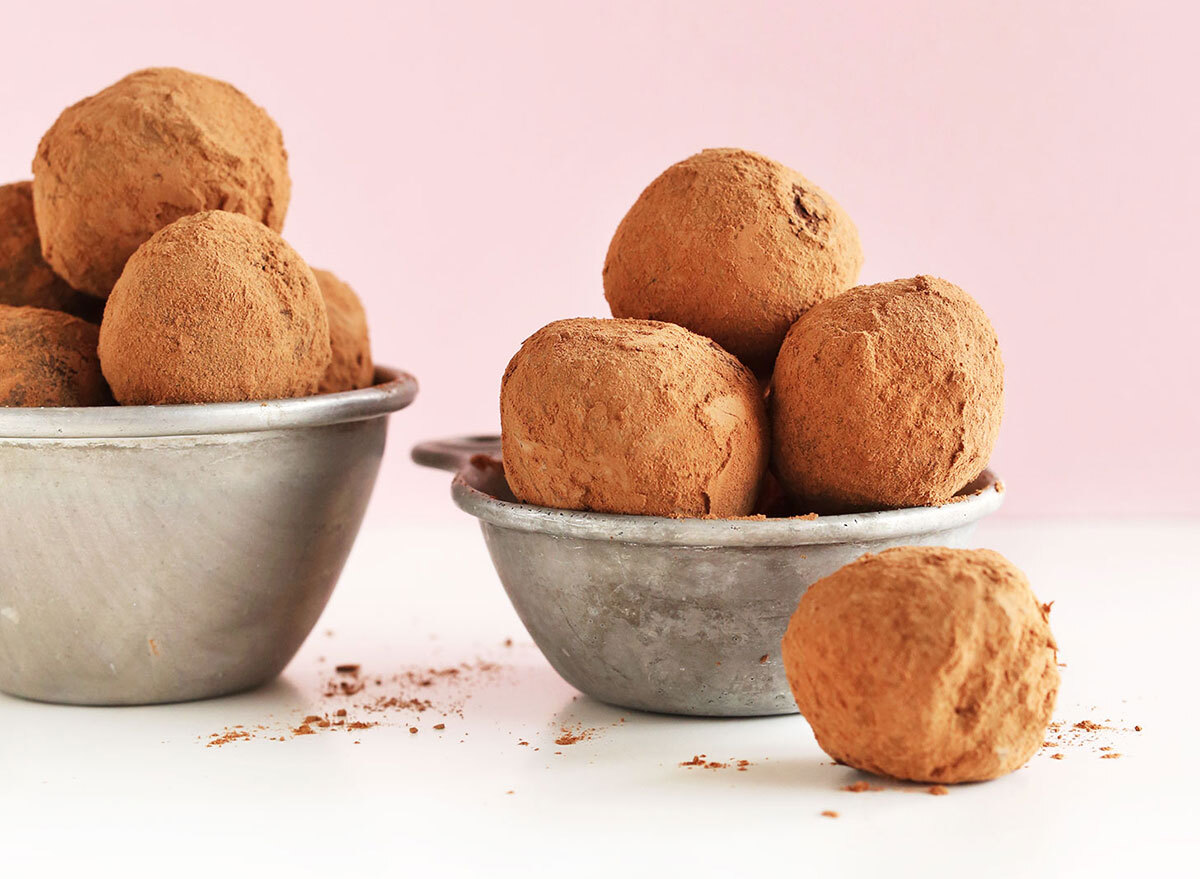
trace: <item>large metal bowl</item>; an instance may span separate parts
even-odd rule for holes
[[[517,612],[538,647],[565,680],[588,695],[613,705],[672,714],[744,717],[797,712],[781,663],[780,640],[806,587],[863,554],[904,544],[966,546],[979,519],[1001,506],[1004,488],[989,470],[947,505],[801,519],[734,520],[678,519],[556,510],[515,502],[500,467],[477,455],[498,456],[499,438],[488,436],[433,441],[416,446],[412,456],[419,463],[456,472],[451,495],[459,507],[478,519],[495,568]]]
[[[387,415],[408,405],[418,392],[414,377],[381,367],[372,388],[296,399],[223,404],[51,409],[0,409],[0,690],[30,699],[77,704],[144,704],[200,699],[252,688],[276,676],[298,650],[326,604],[357,534],[386,444]]]

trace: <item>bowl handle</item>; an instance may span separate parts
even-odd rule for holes
[[[445,438],[421,442],[412,449],[411,457],[419,465],[453,472],[457,472],[466,467],[474,456],[483,454],[498,458],[501,452],[501,438],[497,435],[471,435]]]

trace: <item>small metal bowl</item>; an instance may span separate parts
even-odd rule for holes
[[[253,688],[276,676],[298,650],[325,606],[357,534],[376,477],[385,443],[388,414],[409,405],[417,393],[417,381],[406,373],[379,368],[372,388],[296,399],[195,405],[0,410],[0,690],[25,698],[62,703],[107,705],[175,702],[216,696]]]
[[[1003,501],[1003,484],[988,470],[953,502],[939,506],[804,519],[678,519],[559,510],[517,503],[506,485],[502,468],[477,455],[499,456],[499,438],[481,435],[422,443],[412,453],[418,463],[455,472],[451,495],[459,507],[479,520],[492,560],[517,613],[547,660],[568,683],[594,698],[618,706],[671,714],[718,716],[782,715],[797,712],[781,663],[780,642],[792,613],[809,585],[865,553],[910,544],[965,546],[980,518],[996,510]]]

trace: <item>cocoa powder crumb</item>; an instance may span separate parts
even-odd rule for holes
[[[823,810],[820,814],[825,817],[834,818],[838,818],[840,814],[836,811],[830,810]]]
[[[928,788],[928,793],[937,796],[943,796],[948,795],[949,791],[945,786],[939,785],[935,785]]]
[[[843,791],[858,793],[863,792],[872,792],[882,790],[882,787],[873,786],[870,782],[863,780],[842,787]]]
[[[443,723],[438,723],[433,726],[433,729],[438,730],[444,730],[445,728],[445,724]]]

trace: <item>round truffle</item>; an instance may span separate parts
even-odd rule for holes
[[[331,360],[328,322],[320,289],[309,267],[279,235],[256,221],[239,214],[214,211],[187,216],[162,229],[138,249],[129,260],[108,301],[98,340],[102,368],[117,400],[123,404],[195,403],[286,398],[314,394]]]
[[[287,156],[279,129],[267,113],[228,83],[173,68],[153,68],[137,72],[65,110],[41,140],[34,162],[34,202],[45,260],[74,288],[102,297],[107,296],[131,254],[157,230],[186,215],[215,208],[245,214],[280,232],[290,197]]]
[[[0,305],[31,306],[66,312],[99,324],[103,306],[99,300],[79,293],[57,276],[43,258],[33,209],[31,181],[25,181],[0,186]]]
[[[612,319],[574,319],[554,322],[528,338],[509,364],[502,380],[500,400],[504,469],[511,490],[523,502],[558,508],[679,517],[727,517],[751,514],[769,450],[765,410],[754,374],[712,341],[675,325],[652,321]]]
[[[314,268],[313,272],[324,299],[329,323],[332,360],[319,385],[318,393],[329,393],[371,387],[374,377],[374,368],[371,355],[366,314],[361,302],[351,287],[331,272]]]
[[[60,311],[33,307],[17,307],[0,304],[0,406],[19,407],[70,407],[103,405],[113,402],[102,375],[97,352],[98,326]]]
[[[856,288],[813,307],[791,329],[778,357],[772,387],[773,467],[786,490],[805,506],[821,513],[944,504],[985,470],[998,434],[1003,410],[1003,366],[996,334],[983,310],[966,292],[942,279],[921,277]]]
[[[854,285],[863,259],[857,231],[849,217],[831,197],[795,171],[756,153],[732,149],[709,149],[670,167],[646,188],[619,225],[609,247],[603,273],[605,294],[614,316],[665,320],[712,338],[760,374],[768,373],[789,326],[809,307]]]
[[[782,643],[783,663],[799,709],[809,722],[821,748],[835,760],[869,772],[922,782],[951,783],[992,779],[1018,768],[1039,749],[1053,710],[1059,684],[1056,645],[1048,624],[1048,606],[1039,605],[1024,575],[997,552],[929,547],[899,547],[859,559],[810,586],[792,617]]]

